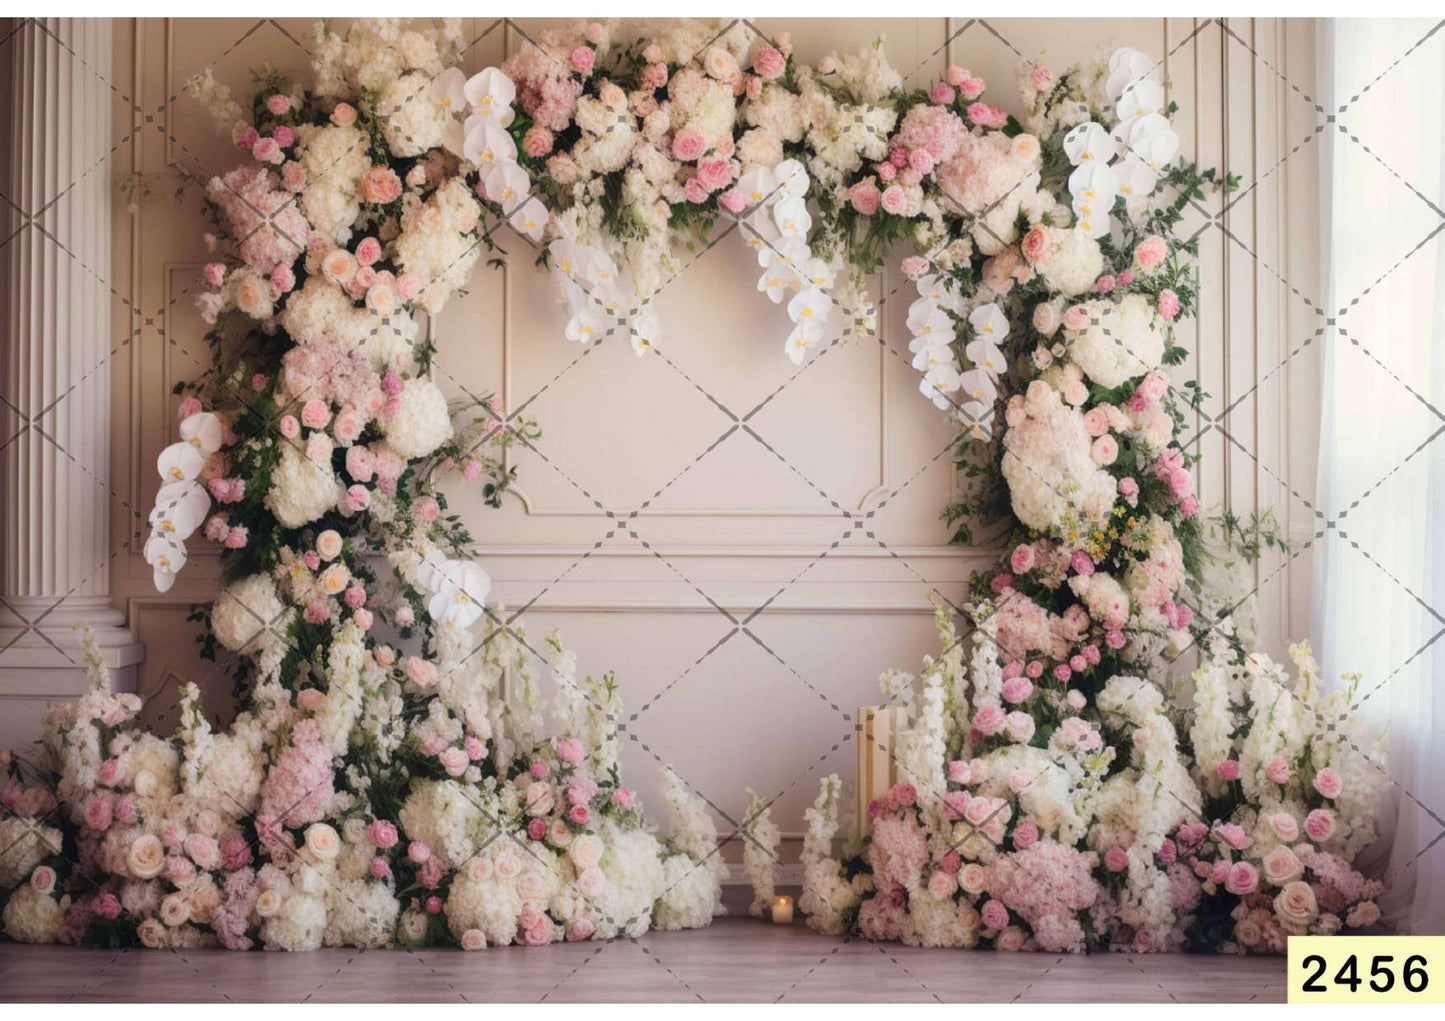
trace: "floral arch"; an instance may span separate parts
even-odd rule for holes
[[[464,76],[456,22],[318,27],[312,80],[298,84],[264,68],[246,107],[205,72],[187,85],[241,152],[241,165],[205,184],[216,229],[201,302],[216,360],[184,398],[179,441],[163,451],[145,556],[164,592],[198,540],[222,546],[223,589],[199,614],[210,653],[235,656],[241,715],[214,733],[191,686],[174,738],[144,732],[135,696],[110,693],[97,656],[91,692],[50,714],[39,775],[11,759],[0,839],[4,931],[15,940],[302,950],[323,946],[543,944],[706,925],[720,908],[721,844],[703,803],[670,771],[663,785],[680,826],[660,840],[618,771],[616,684],[585,677],[556,635],[537,641],[488,600],[490,582],[437,483],[457,473],[495,503],[514,479],[500,452],[535,438],[536,426],[483,399],[458,416],[428,373],[434,348],[417,324],[467,283],[498,229],[528,240],[555,280],[567,342],[628,342],[642,357],[666,335],[650,299],[687,250],[726,224],[757,254],[758,292],[786,311],[779,347],[794,362],[875,326],[862,278],[902,248],[918,388],[958,429],[957,460],[973,483],[949,512],[964,540],[973,519],[1005,522],[1006,562],[938,616],[943,648],[918,677],[890,671],[882,685],[897,722],[886,753],[898,782],[869,804],[856,841],[835,857],[841,783],[830,776],[809,816],[803,908],[815,928],[929,945],[1059,950],[1282,949],[1284,934],[1368,927],[1379,885],[1351,869],[1382,782],[1365,734],[1320,724],[1346,704],[1321,697],[1309,649],[1297,646],[1298,679],[1246,649],[1229,617],[1240,597],[1213,569],[1234,541],[1278,542],[1268,526],[1206,525],[1176,433],[1195,391],[1167,374],[1182,358],[1172,328],[1196,303],[1192,243],[1175,235],[1188,196],[1234,182],[1182,161],[1157,61],[1129,48],[1062,71],[1026,61],[1018,73],[1021,119],[986,101],[983,81],[957,66],[926,90],[908,90],[878,44],[804,66],[785,33],[768,40],[744,23],[669,22],[621,43],[608,23],[582,23],[529,40],[501,66]],[[772,888],[777,832],[757,798],[743,828],[758,911]],[[1180,652],[1200,644],[1204,664],[1177,689],[1166,683]],[[546,719],[531,651],[546,661],[558,694]]]

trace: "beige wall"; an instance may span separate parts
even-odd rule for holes
[[[520,454],[521,482],[500,513],[458,496],[501,597],[512,607],[536,600],[526,620],[536,640],[557,624],[589,672],[617,670],[630,711],[624,765],[648,797],[658,756],[735,818],[745,784],[784,795],[776,815],[785,833],[797,833],[819,776],[833,769],[852,779],[852,708],[877,699],[876,675],[887,665],[912,667],[933,645],[926,597],[932,586],[956,599],[969,572],[989,555],[951,547],[937,514],[953,483],[942,419],[917,393],[915,371],[872,339],[835,350],[797,373],[781,354],[787,318],[753,289],[756,270],[741,245],[729,237],[664,292],[660,302],[668,337],[659,355],[637,359],[618,342],[587,351],[566,342],[544,278],[520,245],[504,270],[478,269],[471,291],[439,317],[440,378],[451,390],[501,388],[510,409],[546,388],[528,407],[546,431],[535,453]],[[1282,485],[1312,496],[1317,372],[1311,348],[1276,371],[1285,354],[1313,337],[1315,314],[1291,289],[1313,295],[1314,185],[1312,22],[1238,21],[1201,28],[1189,20],[1047,21],[992,19],[947,42],[967,21],[924,20],[791,22],[795,43],[805,60],[885,34],[890,59],[922,85],[956,62],[986,77],[994,100],[1010,106],[1015,48],[1062,66],[1109,44],[1128,44],[1166,58],[1186,153],[1259,183],[1212,226],[1222,200],[1213,196],[1188,215],[1202,231],[1203,316],[1184,330],[1193,355],[1180,378],[1200,378],[1213,416],[1240,402],[1201,442],[1204,504],[1226,500],[1241,512],[1274,504],[1295,534],[1309,535],[1311,515]],[[134,336],[117,367],[113,456],[120,493],[113,524],[116,546],[138,534],[155,485],[150,465],[175,428],[173,382],[196,375],[208,358],[192,299],[205,254],[197,188],[175,201],[171,180],[137,210],[116,209],[116,334]],[[135,97],[145,123],[116,150],[116,171],[216,173],[234,161],[198,106],[177,95],[181,81],[211,61],[219,78],[246,92],[249,66],[266,61],[300,72],[307,54],[272,25],[236,20],[132,20],[117,24],[117,88]],[[187,605],[211,597],[215,558],[199,552],[172,592],[157,596],[141,557],[124,553],[115,559],[113,589],[147,648],[141,687],[150,692],[209,673],[196,658]],[[1269,636],[1306,630],[1308,558],[1262,564],[1262,623]],[[740,431],[698,458],[732,423],[692,382],[740,416],[782,386],[750,424],[778,454]],[[516,35],[498,28],[467,53],[468,71],[497,62]],[[885,342],[906,353],[905,298],[886,304]],[[841,544],[847,525],[830,500],[849,510],[883,508]],[[712,603],[741,620],[776,595],[742,633]],[[308,23],[280,22],[301,44],[312,45]],[[230,681],[212,676],[207,685],[219,707]],[[137,117],[118,99],[117,132]],[[158,723],[171,711],[164,692],[152,702]],[[885,272],[876,287],[892,294],[900,278]]]

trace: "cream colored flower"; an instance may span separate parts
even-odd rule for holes
[[[164,867],[165,853],[163,845],[157,836],[150,834],[144,834],[136,839],[131,845],[127,855],[126,865],[131,875],[136,879],[145,880],[158,876]],[[139,775],[137,775],[136,791],[140,794]],[[154,783],[154,778],[150,777],[152,788]],[[149,777],[150,773],[143,773]]]

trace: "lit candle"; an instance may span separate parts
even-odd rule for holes
[[[793,918],[793,899],[788,896],[780,896],[775,899],[772,908],[772,919],[775,924],[792,924]]]

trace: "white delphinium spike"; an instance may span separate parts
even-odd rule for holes
[[[776,864],[781,832],[771,817],[770,806],[752,789],[748,788],[749,801],[746,810],[743,849],[744,870],[753,890],[753,898],[748,910],[754,917],[766,917],[771,907],[776,888]]]

